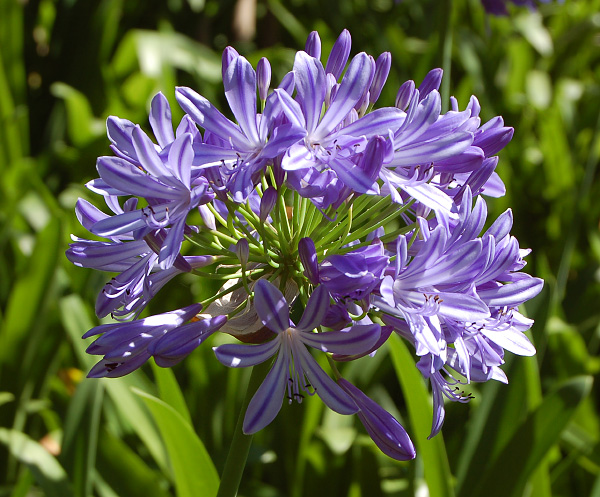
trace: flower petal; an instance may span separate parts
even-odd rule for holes
[[[249,403],[245,416],[243,426],[243,432],[246,434],[252,434],[260,430],[270,424],[280,411],[285,393],[285,387],[288,376],[286,369],[288,362],[285,355],[280,353],[271,369],[263,382]]]
[[[142,166],[149,174],[170,186],[174,186],[173,181],[172,174],[162,161],[155,147],[155,145],[140,127],[136,126],[132,133],[133,144],[135,148],[139,161]]]
[[[274,91],[283,112],[290,122],[294,125],[302,129],[306,128],[306,120],[300,106],[286,91],[279,89],[275,89]]]
[[[334,129],[346,116],[361,98],[368,88],[372,79],[373,65],[367,54],[362,52],[353,58],[340,84],[334,100],[326,112],[318,126],[313,133],[309,132],[313,141],[317,141],[321,140],[331,133]]]
[[[217,359],[224,365],[228,367],[247,367],[256,365],[265,361],[277,353],[281,344],[280,339],[276,338],[268,342],[256,345],[236,344],[226,344],[213,348]]]
[[[252,148],[248,140],[236,125],[228,119],[215,107],[205,98],[189,88],[183,87],[176,87],[176,97],[178,102],[185,112],[189,114],[194,121],[205,129],[215,134],[227,142],[231,141],[235,148],[244,151],[250,151]]]
[[[281,292],[271,283],[264,279],[259,279],[254,287],[254,304],[256,311],[264,325],[276,333],[280,333],[290,327],[289,308],[287,301]]]
[[[348,394],[334,381],[327,375],[305,347],[300,343],[293,341],[292,343],[294,359],[300,361],[303,369],[315,391],[326,405],[332,410],[341,414],[354,414],[359,410],[356,404]]]
[[[322,350],[324,352],[331,352],[336,354],[349,355],[361,354],[372,347],[379,339],[381,332],[381,328],[379,324],[366,324],[362,325],[356,325],[342,330],[317,333],[304,332],[299,335],[299,339],[306,344],[314,348]]]
[[[191,168],[194,157],[194,152],[192,146],[192,135],[187,133],[186,133],[179,136],[172,144],[168,153],[168,163],[176,179],[180,182],[189,190],[191,185]]]
[[[479,297],[491,307],[515,306],[528,300],[536,296],[542,289],[544,282],[542,279],[531,277],[495,288],[478,290]]]
[[[404,112],[396,108],[381,108],[370,112],[351,124],[342,128],[343,135],[360,136],[365,136],[369,138],[376,135],[387,136],[389,130],[396,130],[402,122]]]
[[[324,285],[319,285],[313,292],[309,298],[305,309],[301,319],[296,328],[299,331],[309,332],[321,325],[329,308],[330,302],[329,292],[327,290]]]
[[[260,143],[256,119],[257,112],[256,95],[256,74],[250,63],[243,56],[237,56],[229,65],[225,73],[224,81],[225,95],[234,115],[238,122],[242,130],[252,145],[259,147]]]
[[[115,157],[99,157],[97,161],[97,168],[101,177],[108,185],[130,194],[147,198],[153,198],[169,200],[175,200],[180,198],[181,193],[176,189],[161,183],[148,174],[142,171],[126,160]]]
[[[164,148],[169,144],[173,142],[175,138],[173,132],[171,114],[171,110],[167,99],[160,91],[153,99],[151,105],[151,110],[149,118],[150,124],[160,147]]]
[[[505,330],[493,330],[483,327],[480,332],[487,337],[491,341],[505,349],[515,354],[525,356],[530,356],[535,355],[536,351],[535,347],[531,343],[525,334],[513,328],[509,328]]]
[[[314,58],[302,51],[296,53],[294,65],[294,72],[297,95],[306,120],[306,129],[310,135],[317,127],[326,93],[326,79],[324,70],[320,60]]]

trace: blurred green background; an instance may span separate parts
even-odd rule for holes
[[[276,422],[255,437],[239,495],[248,496],[532,496],[600,496],[600,396],[597,381],[600,369],[600,182],[596,181],[600,147],[600,0],[571,0],[543,5],[537,13],[511,7],[510,17],[487,17],[479,1],[421,0],[288,0],[0,0],[0,321],[0,496],[202,497],[214,494],[248,380],[247,372],[222,368],[206,345],[171,371],[149,366],[123,379],[103,381],[83,379],[93,362],[80,335],[97,324],[92,305],[108,275],[73,267],[64,257],[70,233],[86,236],[72,212],[77,197],[98,201],[81,185],[96,176],[95,157],[111,154],[103,125],[107,116],[116,115],[147,127],[148,104],[156,91],[164,91],[179,119],[173,86],[190,86],[225,110],[219,54],[230,43],[254,64],[264,55],[271,60],[275,83],[292,67],[293,57],[312,29],[320,32],[325,57],[343,27],[351,30],[354,52],[393,53],[392,71],[378,105],[393,105],[398,86],[408,78],[419,82],[432,67],[445,66],[444,98],[454,94],[463,108],[472,93],[479,97],[484,121],[499,114],[516,130],[513,140],[500,155],[499,173],[507,185],[508,195],[488,202],[493,218],[510,206],[515,214],[514,236],[533,250],[525,270],[546,280],[544,291],[524,311],[537,321],[530,334],[539,353],[531,358],[506,356],[510,384],[471,385],[475,398],[469,405],[450,404],[442,434],[427,442],[432,410],[426,386],[415,369],[413,352],[394,339],[374,357],[348,365],[343,374],[400,419],[417,445],[418,459],[401,464],[380,454],[357,420],[326,411],[318,399],[284,407]],[[189,305],[192,295],[209,294],[214,288],[183,277],[164,288],[149,310],[154,312]]]

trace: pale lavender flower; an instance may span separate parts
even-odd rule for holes
[[[205,98],[189,88],[179,86],[176,90],[176,96],[179,103],[195,122],[211,134],[213,143],[206,142],[197,145],[194,150],[194,166],[201,168],[219,165],[228,187],[235,201],[244,201],[255,186],[255,173],[263,167],[267,160],[271,160],[287,149],[291,144],[301,138],[304,132],[290,124],[278,125],[279,112],[276,96],[266,97],[266,106],[263,114],[257,114],[257,75],[251,65],[244,57],[229,53],[228,57],[224,57],[224,79],[225,95],[238,124],[234,123],[228,119]]]
[[[303,52],[298,52],[295,59],[294,70],[297,94],[295,100],[287,93],[280,90],[275,90],[287,118],[297,126],[306,130],[304,139],[291,146],[283,156],[282,167],[285,171],[302,175],[305,184],[317,187],[318,175],[325,172],[324,185],[332,185],[332,178],[339,178],[344,185],[360,193],[379,193],[379,187],[372,177],[359,168],[353,159],[359,153],[363,151],[371,137],[388,134],[389,130],[397,128],[402,112],[394,108],[378,109],[344,127],[343,122],[354,111],[354,107],[368,90],[372,80],[374,71],[374,62],[364,53],[357,54],[350,63],[332,101],[321,117],[321,111],[327,94],[326,73],[320,61]],[[302,195],[313,196],[306,192]],[[312,175],[309,179],[306,174]]]
[[[471,192],[467,187],[463,197],[457,219],[439,217],[440,224],[431,229],[424,221],[419,223],[422,240],[415,242],[409,251],[405,236],[398,239],[393,277],[389,273],[380,284],[380,297],[373,297],[373,303],[385,313],[382,319],[415,345],[417,355],[422,356],[418,366],[424,375],[431,380],[434,392],[434,417],[432,436],[440,430],[444,417],[443,398],[462,402],[469,401],[469,396],[455,390],[458,383],[444,368],[446,364],[466,377],[467,381],[484,381],[491,378],[502,380],[506,378],[497,368],[504,363],[504,349],[519,355],[534,355],[535,349],[524,333],[533,323],[518,313],[516,307],[540,293],[543,281],[520,272],[524,264],[522,257],[529,251],[521,251],[516,240],[508,235],[513,221],[508,210],[480,237],[487,215],[485,201],[479,196],[473,208]]]

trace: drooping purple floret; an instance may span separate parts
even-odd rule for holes
[[[152,355],[148,350],[151,345],[165,335],[174,331],[195,316],[201,309],[201,304],[194,304],[181,309],[129,322],[100,325],[90,330],[84,334],[83,338],[100,335],[87,349],[88,354],[105,356],[88,372],[88,377],[96,378],[105,377],[118,377],[126,375],[143,365]]]
[[[406,431],[400,423],[389,413],[366,395],[359,389],[343,378],[340,378],[337,383],[349,394],[359,407],[358,416],[367,431],[375,443],[383,453],[397,460],[407,460],[414,459],[416,455],[415,448]]]

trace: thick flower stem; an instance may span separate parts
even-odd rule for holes
[[[235,497],[238,491],[242,476],[246,463],[253,436],[244,434],[242,430],[245,413],[250,400],[259,386],[265,375],[264,364],[253,367],[245,397],[238,418],[233,437],[221,477],[221,481],[218,492],[216,497]]]

